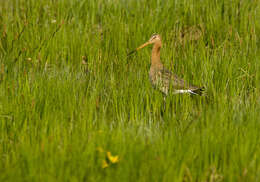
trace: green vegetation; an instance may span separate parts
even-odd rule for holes
[[[2,0],[0,4],[0,181],[169,181],[182,182],[259,181],[260,177],[260,46],[259,38],[260,32],[260,0],[243,1],[239,0],[196,0],[99,0],[95,1],[85,0],[46,0],[42,1],[32,0]],[[127,53],[148,40],[153,33],[159,33],[163,40],[161,59],[166,67],[192,83],[206,86],[207,95],[202,97],[192,97],[188,95],[170,95],[164,103],[162,94],[152,88],[148,77],[151,47],[145,48],[133,56],[127,57]]]

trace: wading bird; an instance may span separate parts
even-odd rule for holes
[[[154,88],[158,89],[167,96],[170,93],[174,94],[185,93],[189,93],[193,95],[202,95],[203,90],[204,92],[204,87],[200,87],[189,84],[185,81],[166,69],[164,67],[160,60],[160,50],[162,46],[162,43],[160,35],[156,34],[154,34],[147,42],[137,48],[133,51],[128,54],[129,55],[143,48],[148,45],[153,44],[152,52],[151,57],[151,65],[149,75],[150,80]]]

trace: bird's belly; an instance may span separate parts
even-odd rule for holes
[[[156,72],[156,71],[154,72],[150,70],[150,71],[149,75],[150,81],[153,87],[159,90],[165,94],[167,95],[169,90],[169,80],[163,77],[163,75],[161,75],[161,72]]]

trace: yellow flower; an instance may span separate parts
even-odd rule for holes
[[[107,152],[107,157],[110,163],[111,161],[112,164],[117,163],[118,163],[119,159],[120,158],[116,155],[117,156],[112,156],[111,152]]]
[[[112,152],[107,151],[109,152],[106,152],[106,154],[105,158],[102,162],[101,166],[103,167],[101,168],[106,168],[110,166],[111,165],[115,164],[119,162],[119,158],[116,154],[114,157],[111,153]],[[97,150],[101,153],[105,152],[104,151],[102,148],[98,147]]]
[[[105,161],[107,160],[103,160],[102,163],[102,168],[107,168],[109,166],[107,162]]]

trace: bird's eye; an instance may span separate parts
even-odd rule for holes
[[[158,36],[155,34],[153,34],[151,38],[152,41],[154,39]]]

